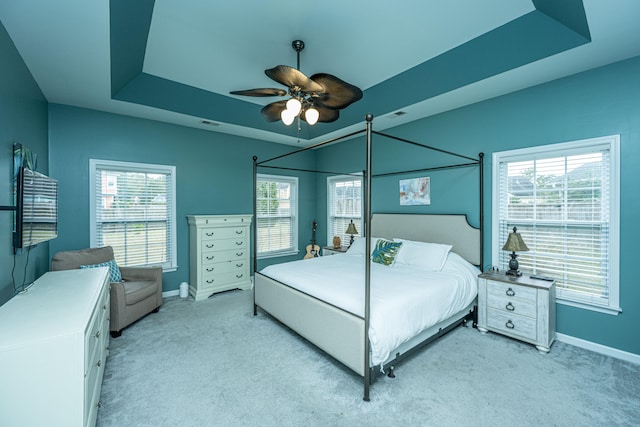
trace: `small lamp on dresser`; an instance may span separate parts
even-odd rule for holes
[[[511,251],[511,258],[509,262],[509,270],[506,271],[506,275],[519,277],[523,274],[519,270],[519,264],[517,260],[517,256],[516,252],[529,251],[529,249],[524,242],[521,235],[517,231],[517,227],[513,226],[513,232],[509,234],[508,238],[505,244],[502,249],[506,251]]]
[[[354,234],[358,234],[358,232],[356,228],[355,229],[355,225],[352,220],[351,220],[345,233],[350,235],[350,239],[349,246],[350,248],[354,241]]]

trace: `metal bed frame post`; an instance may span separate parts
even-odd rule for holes
[[[254,217],[252,222],[253,236],[251,240],[253,244],[253,262],[254,282],[255,280],[255,274],[257,271],[257,203],[256,199],[257,195],[257,156],[253,156],[253,211]],[[254,283],[253,300],[253,313],[255,317],[257,314],[257,306],[255,302],[255,285]]]
[[[484,262],[484,163],[484,153],[480,152],[478,155],[479,159],[479,198],[480,196],[479,210],[480,210],[479,214],[480,246],[480,270],[484,271],[485,267]]]
[[[364,344],[364,392],[363,401],[370,401],[369,391],[371,378],[370,359],[370,342],[368,336],[368,332],[370,324],[370,281],[371,267],[368,256],[371,252],[371,185],[372,179],[371,175],[372,159],[372,126],[373,114],[366,114],[366,163],[365,168],[366,172],[365,183],[365,204],[364,208],[366,241],[365,250],[365,301]]]

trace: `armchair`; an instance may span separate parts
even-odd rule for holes
[[[111,336],[115,338],[121,335],[122,329],[143,317],[151,312],[157,313],[162,303],[162,267],[119,267],[123,281],[110,283],[110,326]],[[51,260],[51,271],[76,269],[83,265],[92,265],[114,260],[113,247],[107,246],[99,248],[91,248],[75,251],[65,251],[56,253]]]

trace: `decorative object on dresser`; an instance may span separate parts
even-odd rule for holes
[[[250,258],[249,243],[252,215],[189,215],[188,219],[190,234],[190,293],[196,301],[204,300],[215,293],[237,288],[242,289],[251,289],[250,270]]]
[[[358,234],[358,232],[352,220],[351,220],[345,233],[350,235],[350,238],[349,246],[350,248],[354,241],[354,235]]]
[[[343,247],[324,246],[326,247],[323,247],[323,256],[327,256],[331,255],[340,254],[346,253],[346,252],[348,248],[344,247]]]
[[[341,240],[340,236],[336,235],[337,236],[334,236],[332,241],[333,245],[333,248],[338,249],[342,248],[341,247]]]
[[[502,250],[511,251],[511,258],[509,262],[509,269],[505,274],[512,276],[520,276],[523,274],[518,271],[519,265],[516,252],[529,251],[529,249],[524,242],[521,236],[517,231],[517,227],[513,226],[513,232],[509,234],[506,242],[502,249]]]
[[[493,271],[484,273],[479,275],[478,306],[478,323],[477,327],[480,332],[485,333],[489,330],[495,332],[533,344],[542,353],[548,353],[556,335],[556,325],[555,280],[535,278],[525,275],[517,277]]]
[[[0,424],[4,426],[43,426],[47,425],[76,426],[93,426],[96,422],[105,363],[108,354],[110,297],[108,268],[101,268],[48,272],[35,281],[31,287],[11,299],[0,308],[0,376],[2,383],[2,398],[0,402]]]
[[[111,300],[110,321],[111,336],[115,338],[121,335],[122,330],[129,325],[150,313],[157,313],[162,303],[162,267],[158,266],[140,267],[123,267],[117,266],[114,260],[114,253],[111,246],[96,248],[89,248],[76,251],[64,251],[56,253],[51,260],[51,271],[67,270],[93,267],[103,264],[110,265],[110,296]]]

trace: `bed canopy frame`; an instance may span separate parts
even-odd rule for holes
[[[319,148],[331,144],[349,139],[361,134],[366,133],[366,153],[365,168],[363,172],[364,187],[363,191],[364,201],[363,217],[366,243],[365,248],[365,253],[371,253],[371,237],[373,233],[365,230],[372,230],[372,210],[371,197],[372,178],[460,168],[477,167],[479,171],[479,240],[478,255],[473,263],[482,269],[484,265],[484,250],[483,246],[484,238],[483,226],[484,220],[484,170],[483,163],[484,155],[481,151],[476,158],[420,143],[373,130],[373,114],[367,114],[365,118],[366,122],[365,128],[342,136],[326,140],[310,146],[299,149],[261,161],[254,155],[253,160],[253,175],[254,179],[253,198],[253,210],[255,219],[252,223],[253,231],[253,268],[254,274],[258,274],[257,242],[257,205],[256,201],[258,168],[275,169],[296,172],[303,172],[320,173],[330,175],[353,175],[355,174],[334,171],[312,170],[308,169],[270,165],[274,161],[303,152]],[[372,153],[373,135],[376,135],[423,148],[462,159],[460,163],[377,174],[372,174]],[[365,256],[365,286],[364,329],[363,333],[364,341],[364,391],[363,400],[370,401],[370,388],[373,368],[366,368],[370,366],[370,345],[368,334],[370,324],[371,282],[371,264]],[[254,315],[257,315],[256,292],[256,286],[254,286]],[[433,337],[420,344],[425,344],[437,337]],[[437,335],[442,335],[450,329]]]

